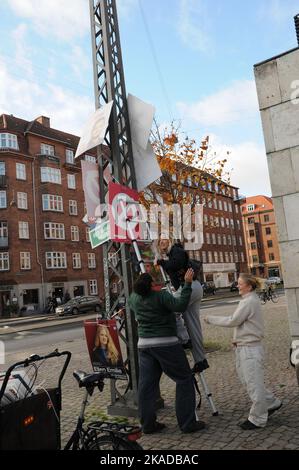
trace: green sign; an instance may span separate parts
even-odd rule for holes
[[[93,249],[105,243],[110,240],[110,228],[109,221],[107,221],[103,223],[98,225],[93,229],[89,232],[90,239],[91,245]]]

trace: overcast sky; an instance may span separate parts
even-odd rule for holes
[[[219,155],[225,156],[227,150],[232,151],[227,168],[232,170],[232,181],[244,195],[271,194],[263,139],[253,74],[254,64],[297,46],[292,16],[299,12],[298,0],[171,0],[117,0],[127,91],[155,105],[157,122],[165,123],[175,120],[181,123],[181,129],[191,138],[199,140],[208,133]],[[30,120],[42,114],[50,117],[53,127],[79,135],[88,117],[94,111],[93,82],[88,0],[0,0],[0,111]]]

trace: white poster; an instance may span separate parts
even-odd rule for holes
[[[97,110],[91,117],[88,121],[85,127],[76,152],[75,158],[76,158],[91,149],[103,143],[106,133],[113,104],[113,100]]]
[[[128,97],[128,108],[131,132],[133,156],[137,183],[137,190],[141,191],[156,180],[162,176],[161,170],[149,140],[155,109],[152,105],[146,103],[134,96],[129,94]]]
[[[99,172],[98,165],[94,163],[88,162],[82,160],[81,162],[83,187],[88,218],[94,218],[96,213],[96,209],[100,204],[100,199],[99,176]]]

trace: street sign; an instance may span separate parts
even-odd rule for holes
[[[89,232],[89,235],[92,248],[94,249],[110,240],[110,225],[109,221],[106,221],[101,224],[97,225],[94,229]]]

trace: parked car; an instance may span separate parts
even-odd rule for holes
[[[210,281],[209,282],[205,282],[202,284],[203,290],[204,295],[210,294],[215,295],[216,291],[216,287],[214,283],[215,282]]]
[[[82,296],[72,299],[66,303],[56,308],[55,311],[58,316],[61,316],[69,314],[75,315],[79,313],[82,313],[90,311],[101,312],[102,308],[102,304],[100,298],[93,296]]]
[[[273,284],[277,285],[281,283],[282,281],[280,277],[270,277],[267,279],[267,283],[272,284]]]
[[[230,290],[231,292],[238,291],[238,281],[233,281],[230,287]]]

